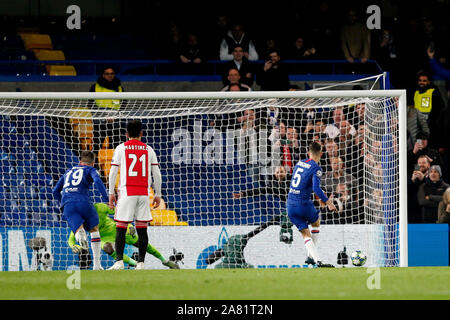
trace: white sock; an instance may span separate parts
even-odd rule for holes
[[[314,242],[313,242],[312,238],[306,237],[308,238],[304,238],[304,242],[305,246],[306,247],[308,252],[308,256],[312,257],[316,263],[319,261],[320,261]]]
[[[318,240],[320,232],[319,228],[317,227],[311,227],[311,236],[315,246],[317,247]],[[311,258],[313,257],[308,253],[308,257]]]
[[[96,266],[100,265],[101,245],[100,237],[100,233],[98,231],[96,232],[92,232],[91,235],[91,246],[93,254],[93,260],[94,266]]]
[[[320,232],[320,231],[318,227],[311,227],[311,236],[313,241],[316,247],[318,244],[318,240]]]

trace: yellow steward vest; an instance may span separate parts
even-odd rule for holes
[[[432,109],[432,96],[435,89],[431,88],[432,89],[429,89],[423,93],[419,93],[419,91],[416,91],[414,97],[414,105],[417,110],[423,113],[430,113]]]
[[[120,100],[95,100],[96,104],[98,107],[115,109],[115,110],[119,110],[120,106]],[[96,83],[95,86],[95,92],[116,92],[116,91],[105,88]],[[117,92],[122,92],[123,90],[121,86],[118,87],[119,91]]]

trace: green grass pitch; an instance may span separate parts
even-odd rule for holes
[[[93,271],[80,271],[79,276],[80,289],[75,288],[74,273],[70,274],[65,271],[43,272],[0,272],[0,300],[26,300],[31,299],[62,300],[93,300],[97,299],[106,300],[236,300],[292,300],[307,299],[334,300],[341,299],[350,300],[367,299],[372,300],[421,299],[446,300],[450,299],[450,267],[411,267],[409,268],[379,268],[379,282],[374,281],[375,273],[367,273],[372,269],[364,268],[304,269],[261,269],[153,270]],[[367,282],[372,284],[373,289],[368,288]],[[68,289],[67,282],[72,289]],[[375,287],[379,284],[379,290]]]

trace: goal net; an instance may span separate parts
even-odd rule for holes
[[[298,161],[308,158],[307,147],[313,141],[319,141],[324,148],[320,164],[323,170],[322,188],[327,196],[332,197],[339,212],[329,212],[313,198],[320,213],[321,227],[317,247],[323,262],[351,267],[350,254],[359,249],[367,255],[366,266],[407,266],[405,159],[406,126],[405,121],[405,92],[398,90],[374,91],[344,91],[272,92],[164,93],[1,93],[0,98],[0,270],[65,270],[72,267],[91,268],[88,252],[74,254],[69,243],[70,230],[52,193],[52,188],[64,172],[78,163],[81,150],[92,150],[97,156],[95,165],[104,180],[106,187],[114,147],[126,140],[125,134],[127,121],[138,118],[143,124],[143,142],[151,145],[157,154],[162,174],[162,204],[157,208],[152,208],[153,219],[148,230],[150,244],[161,253],[162,259],[148,254],[146,258],[146,268],[167,268],[160,262],[165,259],[175,261],[183,268],[289,268],[304,267],[307,254],[299,231],[292,224],[286,212],[286,200],[293,168]],[[106,269],[115,261],[103,251],[102,264]],[[344,249],[348,256],[348,264],[339,264],[337,258]],[[131,258],[138,249],[130,243],[124,251]],[[99,192],[92,188],[93,202],[102,202]],[[51,261],[46,264],[46,253],[50,253]]]

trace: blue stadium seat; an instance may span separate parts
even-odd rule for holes
[[[16,187],[19,185],[20,181],[24,180],[24,178],[23,174],[3,174],[1,177],[1,182],[3,187],[7,186],[10,187]]]
[[[0,149],[0,161],[3,160],[9,160],[9,156],[8,152],[2,149]]]
[[[60,214],[60,205],[58,201],[56,200],[47,200],[47,212],[55,214]]]
[[[38,157],[36,151],[32,149],[29,147],[25,147],[18,153],[16,153],[17,159],[20,160],[24,160],[28,161],[33,160],[38,161]]]
[[[4,120],[0,121],[0,132],[2,135],[9,134],[17,134],[17,130],[15,126],[10,125],[8,121],[2,121]]]
[[[41,220],[41,214],[36,212],[33,212],[28,215],[28,224],[36,227],[39,226],[43,225],[42,221]]]
[[[41,224],[45,225],[49,227],[53,227],[57,225],[58,223],[58,222],[52,214],[41,213],[40,215],[41,217]]]
[[[48,200],[53,199],[52,190],[52,188],[47,186],[43,186],[39,188],[39,190],[38,195],[39,199],[44,200]]]
[[[2,160],[4,159],[4,155],[1,160],[0,158],[0,174],[7,174],[16,173],[16,168],[12,165],[8,159]]]
[[[12,214],[11,212],[12,226],[26,226],[28,218],[27,219],[27,214],[23,212],[13,212]]]
[[[31,173],[33,174],[28,175],[28,179],[31,183],[33,185],[38,187],[39,189],[43,187],[47,187],[51,188],[53,185],[53,180],[51,175],[41,173],[37,174]]]

